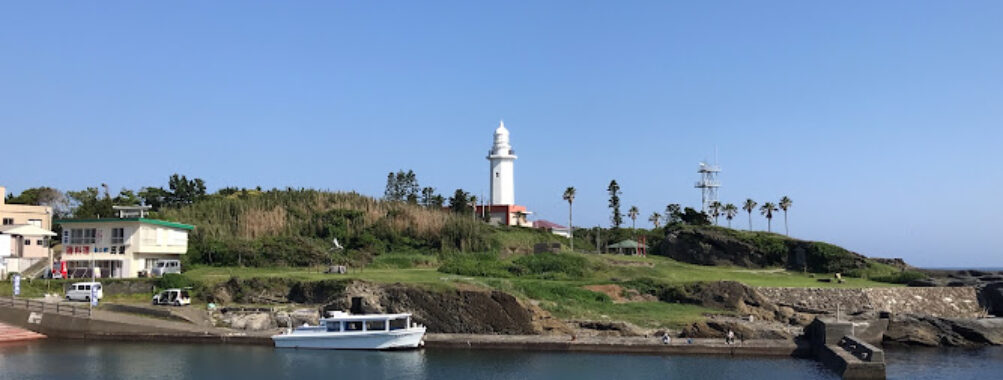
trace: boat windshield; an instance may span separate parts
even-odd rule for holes
[[[400,319],[393,319],[389,321],[390,323],[390,330],[394,330],[405,329],[408,327],[407,324],[407,320],[406,318],[402,318]]]

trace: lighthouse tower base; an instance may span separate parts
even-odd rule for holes
[[[476,215],[491,224],[524,227],[532,227],[532,222],[528,220],[528,216],[533,213],[528,211],[525,206],[515,205],[478,205],[475,209]]]

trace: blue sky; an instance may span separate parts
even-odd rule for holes
[[[516,199],[544,218],[565,224],[567,207],[560,197],[565,186],[577,187],[576,225],[608,224],[605,188],[611,178],[622,184],[624,206],[638,205],[644,218],[672,203],[696,206],[701,198],[693,186],[697,161],[717,157],[722,167],[722,201],[794,199],[790,233],[800,238],[833,242],[871,256],[899,257],[923,266],[1003,266],[1003,196],[1003,22],[1003,2],[874,2],[537,2],[217,2],[145,2],[4,3],[0,12],[0,182],[14,192],[43,184],[67,190],[107,183],[113,188],[161,185],[175,172],[204,178],[210,186],[310,187],[381,195],[387,171],[414,169],[421,183],[448,193],[459,187],[487,196],[488,164],[484,157],[499,119],[504,119],[520,158],[516,163]],[[754,227],[766,226],[757,214]],[[746,227],[744,214],[734,224]]]

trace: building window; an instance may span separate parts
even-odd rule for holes
[[[24,239],[24,245],[26,246],[31,245],[31,240],[29,239]]]
[[[126,247],[124,246],[119,246],[119,254],[125,254]]]
[[[111,231],[111,244],[120,244],[124,243],[124,228],[112,228]]]
[[[496,178],[499,178],[500,176],[500,172],[496,172],[495,174]]]
[[[40,219],[30,219],[29,218],[28,223],[37,227],[42,227],[42,220]]]
[[[36,243],[36,245],[42,246],[44,244],[43,241],[44,240],[37,240]]]
[[[14,224],[14,219],[12,218],[3,218],[2,220],[2,224],[5,225],[10,225]]]
[[[70,229],[70,244],[95,244],[96,240],[96,231],[93,227],[89,229]]]

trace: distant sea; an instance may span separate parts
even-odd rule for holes
[[[924,267],[919,269],[940,270],[954,271],[961,270],[972,270],[985,271],[990,272],[1003,271],[1003,267]]]

